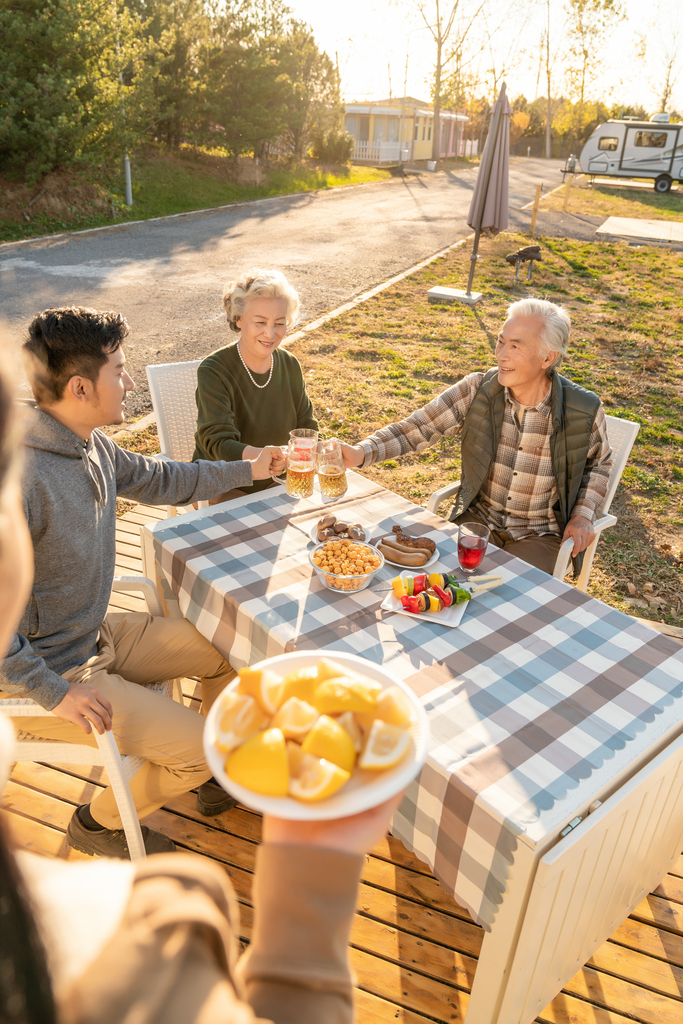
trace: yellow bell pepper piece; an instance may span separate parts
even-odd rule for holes
[[[399,576],[392,580],[392,588],[397,600],[406,595],[406,590],[404,582],[402,578]]]

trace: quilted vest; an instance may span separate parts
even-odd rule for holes
[[[561,536],[569,519],[581,484],[590,443],[591,429],[601,401],[597,395],[577,385],[553,371],[551,382],[551,400],[552,432],[550,438],[551,457],[558,498],[553,510]],[[499,383],[497,367],[487,371],[464,420],[461,438],[462,471],[460,491],[450,517],[451,521],[466,511],[475,499],[488,474],[498,445],[504,416],[505,400],[504,386]],[[583,552],[574,559],[575,574],[580,571]]]

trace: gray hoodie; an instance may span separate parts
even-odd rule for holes
[[[50,711],[64,698],[69,684],[60,674],[87,661],[97,650],[98,635],[108,605],[115,568],[116,495],[153,504],[185,504],[212,498],[233,488],[252,484],[251,466],[247,461],[178,463],[162,461],[126,451],[97,429],[86,443],[51,416],[39,410],[30,410],[25,444],[27,449],[23,486],[25,512],[34,547],[35,575],[31,597],[4,663],[1,689],[19,696],[28,696]]]

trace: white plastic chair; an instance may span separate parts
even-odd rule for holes
[[[38,739],[26,732],[19,732],[16,737],[15,760],[54,763],[80,764],[104,767],[114,794],[127,842],[131,860],[141,860],[147,858],[139,821],[130,788],[130,781],[146,762],[144,758],[120,754],[113,733],[108,731],[101,735],[93,730],[98,747],[51,739]],[[114,578],[112,590],[118,592],[139,592],[144,595],[150,614],[160,617],[163,613],[157,593],[152,581],[143,577],[126,576]],[[10,717],[52,717],[53,713],[46,710],[31,699],[19,698],[5,698],[0,700],[0,712]],[[148,688],[183,701],[178,679],[151,684]]]
[[[197,383],[197,370],[201,360],[178,363],[150,365],[145,367],[159,436],[161,455],[173,461],[190,462],[194,451],[197,416],[195,394]]]
[[[608,438],[612,450],[613,462],[606,495],[593,526],[596,536],[585,552],[581,571],[576,585],[579,590],[586,591],[597,545],[603,530],[616,524],[617,517],[609,513],[609,509],[640,427],[638,423],[609,416],[605,416]],[[563,580],[568,571],[574,542],[570,537],[560,546],[552,576]],[[433,492],[426,506],[430,512],[436,513],[440,504],[447,498],[456,496],[461,486],[461,480]]]
[[[160,459],[185,462],[191,461],[195,446],[195,435],[197,420],[195,393],[197,385],[197,370],[201,359],[178,363],[146,365],[146,373],[160,442]],[[166,514],[170,517],[177,515],[177,507],[168,505]],[[202,501],[197,504],[201,508],[208,506],[208,501]]]

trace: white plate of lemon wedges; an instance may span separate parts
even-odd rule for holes
[[[413,692],[383,669],[358,656],[332,652],[290,652],[245,668],[212,705],[204,729],[204,750],[215,779],[242,804],[254,810],[293,820],[323,820],[349,816],[379,805],[404,788],[420,770],[428,753],[429,729],[426,712]]]

